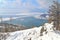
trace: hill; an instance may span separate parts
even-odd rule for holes
[[[40,27],[35,27],[36,28],[26,29],[26,30],[22,30],[22,31],[16,31],[16,32],[4,33],[6,37],[5,38],[6,40],[60,40],[60,32],[56,30],[54,30],[54,28],[53,28],[53,23],[45,23],[43,26],[40,26]],[[3,33],[2,34],[3,34]],[[0,37],[1,38],[1,37]],[[2,39],[1,40],[2,40]]]

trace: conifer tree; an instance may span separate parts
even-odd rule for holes
[[[49,22],[53,22],[52,21],[54,22],[54,27],[56,27],[56,30],[60,30],[60,2],[59,4],[58,0],[57,1],[53,1],[53,3],[50,7],[49,11],[48,11],[50,15],[49,14],[50,18],[49,16]]]

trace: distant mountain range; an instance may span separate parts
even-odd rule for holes
[[[42,14],[39,16],[44,17],[49,16],[49,14]]]

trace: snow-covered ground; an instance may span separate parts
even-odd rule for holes
[[[5,34],[6,36],[5,40],[60,40],[60,32],[56,30],[55,32],[53,29],[53,23],[45,23],[43,26],[37,27],[30,29],[23,30],[21,31],[11,32],[7,34]],[[5,38],[1,39],[2,40]]]

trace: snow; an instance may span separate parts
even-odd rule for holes
[[[10,18],[2,18],[2,21],[6,21],[10,20]],[[12,19],[16,19],[20,17],[12,17]],[[1,18],[0,21],[1,23]]]
[[[33,28],[20,31],[18,31],[7,33],[9,34],[6,39],[7,40],[60,40],[60,31],[55,30],[54,32],[53,27],[53,22],[51,23],[46,23],[42,26]],[[42,33],[44,35],[40,36],[41,35],[41,30],[44,26],[44,30],[46,30],[42,32]],[[46,34],[46,32],[47,32],[47,33]],[[2,39],[1,38],[1,40],[2,40]]]

